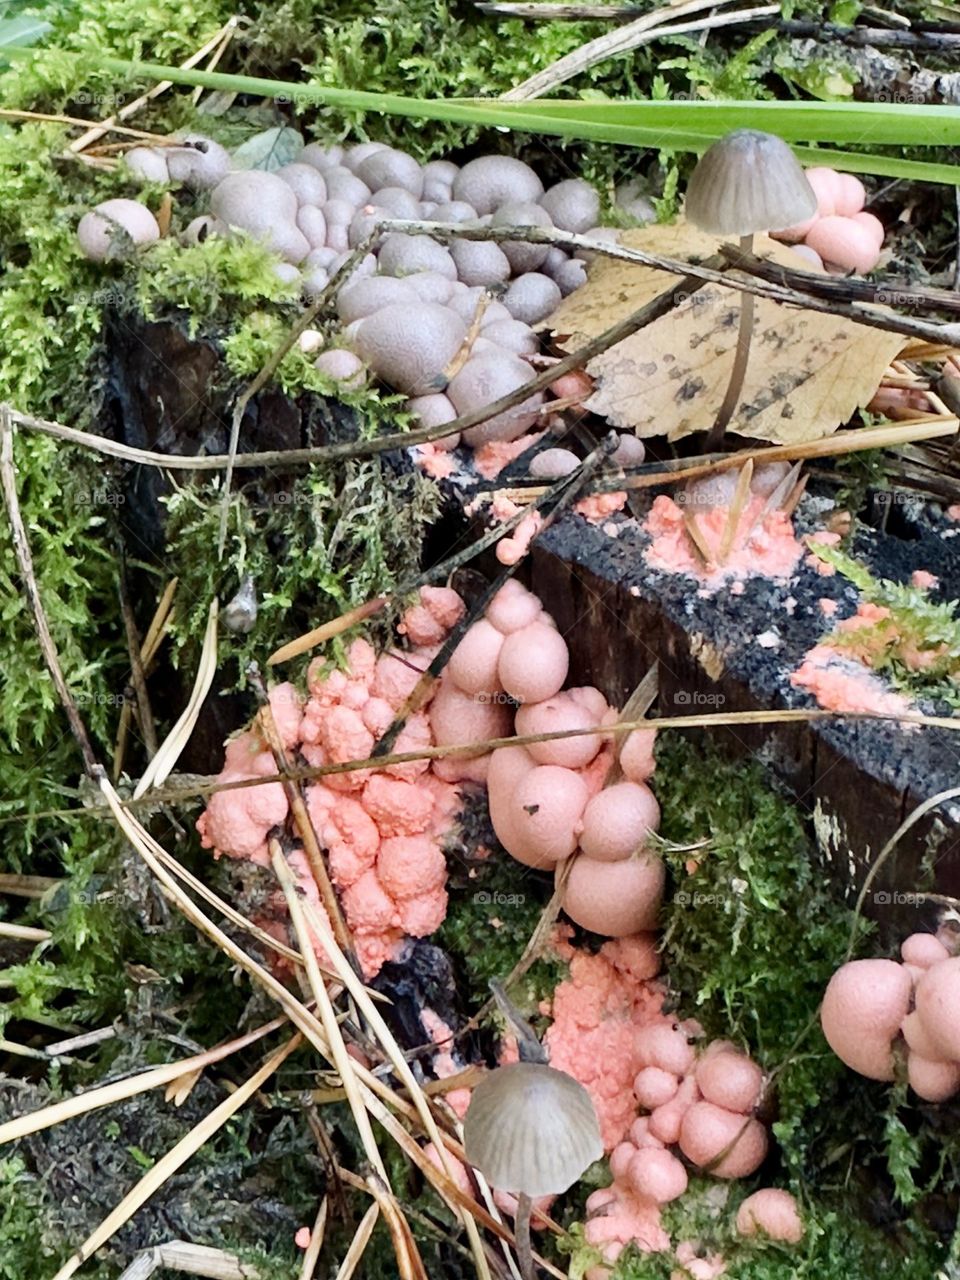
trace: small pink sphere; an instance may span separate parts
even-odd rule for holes
[[[494,627],[505,635],[525,627],[536,621],[542,610],[541,603],[536,596],[515,579],[509,579],[494,596],[486,612],[486,618]]]
[[[879,260],[879,252],[874,236],[865,228],[852,219],[839,216],[822,217],[808,235],[807,243],[821,256],[825,263],[862,273],[872,270]]]
[[[916,933],[908,936],[901,945],[901,955],[904,962],[922,969],[928,968],[939,961],[949,958],[949,952],[933,933]]]
[[[447,669],[450,678],[464,692],[474,695],[495,693],[500,690],[497,668],[504,637],[488,620],[481,618],[468,629],[451,656]]]
[[[645,845],[651,832],[659,825],[660,815],[659,805],[649,788],[643,784],[625,781],[603,789],[588,802],[583,817],[583,828],[580,838],[580,847],[587,856],[603,861],[620,861],[631,856]]]
[[[863,210],[866,200],[866,191],[862,182],[852,174],[839,173],[834,200],[834,209],[835,213],[842,216],[851,217],[858,214]]]
[[[788,1191],[771,1188],[765,1188],[749,1196],[741,1203],[736,1216],[736,1229],[739,1235],[749,1237],[757,1235],[759,1230],[769,1238],[786,1243],[798,1243],[803,1236],[804,1230],[795,1198]]]
[[[646,782],[655,770],[654,748],[656,735],[656,730],[635,730],[627,738],[620,752],[619,763],[625,777],[632,782],[639,783]]]
[[[595,728],[598,722],[587,708],[580,704],[567,693],[562,691],[544,701],[519,707],[515,717],[516,734],[524,736],[578,729]],[[539,763],[556,765],[578,770],[591,762],[600,750],[603,741],[597,735],[585,734],[581,736],[529,744],[528,751]]]
[[[759,1100],[763,1085],[763,1074],[759,1066],[743,1053],[726,1051],[704,1057],[698,1065],[696,1075],[698,1086],[706,1100],[734,1112],[745,1114],[753,1110]]]
[[[852,221],[869,232],[873,236],[878,250],[882,247],[885,236],[885,229],[882,222],[874,215],[868,212],[858,212],[852,216]]]
[[[688,1182],[686,1170],[680,1160],[670,1152],[664,1149],[649,1148],[637,1152],[631,1161],[627,1173],[627,1180],[637,1195],[648,1198],[659,1204],[665,1204],[676,1199],[686,1191]]]
[[[510,803],[510,844],[500,839],[515,858],[531,866],[549,866],[570,855],[576,847],[579,824],[588,796],[587,786],[578,773],[555,766],[537,766],[523,777],[515,788]]]
[[[464,692],[451,681],[442,681],[431,703],[429,711],[430,725],[437,746],[469,745],[508,736],[511,728],[510,707],[506,704]],[[485,747],[479,747],[463,754],[468,758],[484,754]]]
[[[680,1082],[677,1076],[658,1067],[650,1066],[642,1069],[634,1079],[634,1095],[641,1106],[652,1111],[670,1101],[676,1094]]]
[[[605,937],[621,937],[655,929],[665,881],[665,868],[659,857],[643,856],[618,862],[600,862],[582,855],[574,861],[564,893],[563,909],[570,919],[583,928]]]
[[[819,254],[806,243],[799,243],[792,246],[795,254],[804,260],[803,270],[814,270],[820,272],[824,272],[824,266],[823,261]]]
[[[535,622],[508,635],[500,652],[498,672],[502,687],[520,703],[538,703],[554,696],[563,686],[569,667],[569,653],[566,643],[555,629],[542,622]]]
[[[817,197],[818,205],[818,212],[820,217],[831,216],[837,212],[836,203],[843,187],[840,174],[832,168],[821,166],[815,166],[806,170],[806,176]]]

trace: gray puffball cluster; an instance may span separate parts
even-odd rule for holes
[[[266,243],[280,258],[276,270],[283,280],[300,285],[305,301],[312,301],[378,221],[393,218],[479,225],[553,227],[573,233],[597,233],[600,205],[596,190],[582,179],[566,179],[547,189],[530,165],[509,156],[482,156],[461,167],[444,159],[421,165],[413,156],[376,142],[347,147],[307,144],[293,161],[275,170],[231,169],[231,155],[213,140],[189,134],[178,146],[161,150],[138,146],[126,155],[127,170],[144,181],[172,180],[209,194],[209,213],[195,218],[182,234],[186,243],[242,231]],[[526,243],[459,240],[447,247],[429,236],[392,233],[361,262],[336,299],[346,347],[318,355],[316,364],[333,379],[353,388],[362,384],[365,368],[408,398],[408,407],[423,425],[438,427],[517,389],[534,376],[527,357],[539,350],[534,327],[587,278],[583,259],[558,247]],[[149,209],[133,200],[109,200],[87,213],[77,229],[82,250],[98,262],[122,257],[157,239],[160,231]],[[509,413],[491,418],[463,434],[469,446],[516,439],[536,423],[544,395],[538,392]],[[464,364],[450,369],[475,321],[480,325]],[[444,448],[456,447],[458,435],[442,439]]]

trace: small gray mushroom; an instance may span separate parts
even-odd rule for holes
[[[438,304],[421,303],[413,314],[409,305],[390,305],[379,310],[360,321],[353,340],[356,351],[383,381],[410,396],[424,395],[441,388],[443,371],[460,349],[466,335],[466,326],[451,310]]]
[[[421,426],[429,428],[438,427],[455,420],[457,414],[454,405],[445,394],[437,393],[407,400],[406,409],[417,417]],[[437,446],[446,449],[454,449],[459,441],[459,433],[455,433],[436,442]]]
[[[581,259],[570,259],[556,270],[552,277],[559,288],[562,296],[566,297],[587,282],[586,264]]]
[[[159,240],[160,230],[156,218],[143,204],[133,200],[118,198],[101,202],[81,218],[77,231],[79,244],[86,257],[99,262],[120,260],[131,257],[138,248]]]
[[[313,205],[307,204],[300,207],[296,216],[296,226],[306,238],[311,247],[311,251],[326,246],[327,228],[326,219],[322,209]]]
[[[124,167],[131,175],[144,182],[166,183],[170,178],[165,153],[161,150],[143,146],[137,146],[127,151],[123,158]]]
[[[558,284],[541,273],[529,272],[513,280],[503,299],[503,303],[513,318],[529,325],[534,325],[545,319],[559,304],[562,296]]]
[[[460,280],[470,286],[489,286],[504,282],[511,276],[511,265],[502,249],[496,243],[468,240],[454,240],[449,250],[457,269]]]
[[[457,269],[451,254],[436,241],[427,236],[392,233],[384,238],[379,253],[380,270],[387,275],[403,275],[425,271],[436,272],[452,280],[457,279]]]
[[[481,328],[481,333],[506,350],[520,356],[531,355],[537,352],[540,346],[538,337],[526,323],[512,318],[507,318]]]
[[[326,184],[322,174],[314,167],[304,162],[294,162],[283,166],[275,171],[277,176],[289,185],[296,195],[300,206],[322,206],[327,198]]]
[[[416,219],[421,215],[420,203],[409,191],[401,186],[389,185],[375,190],[370,202],[386,212],[388,216],[393,218]]]
[[[378,152],[389,149],[386,144],[378,142],[367,142],[354,145],[342,152],[342,157],[339,163],[350,171],[355,173],[364,160]]]
[[[536,202],[543,194],[543,184],[532,168],[520,160],[505,156],[485,156],[471,161],[461,168],[454,180],[452,189],[453,199],[471,204],[480,215],[491,213],[505,203]]]
[[[230,173],[211,193],[211,211],[232,228],[237,228],[264,242],[271,249],[295,264],[303,260],[310,251],[311,245],[296,225],[297,197],[290,186],[274,174],[258,170]]]
[[[457,165],[448,161],[440,160],[428,162],[423,169],[423,184],[422,199],[441,203],[448,202],[451,198],[452,186],[459,169]]]
[[[403,304],[409,308],[415,307],[419,300],[417,292],[404,280],[393,277],[376,275],[368,278],[350,282],[341,289],[337,299],[337,312],[342,323],[346,325],[370,315],[386,306]]]
[[[559,182],[547,190],[540,201],[541,207],[545,209],[556,227],[572,233],[580,233],[595,225],[599,219],[600,205],[598,193],[590,184],[581,179],[570,179]]]
[[[505,352],[501,354],[485,354],[471,358],[451,380],[447,393],[460,415],[479,410],[531,381],[534,375],[529,365],[518,357]],[[539,410],[544,398],[540,391],[516,406],[463,432],[465,442],[475,448],[492,441],[512,441],[528,431],[539,419]]]
[[[229,227],[219,219],[211,215],[200,215],[190,221],[180,237],[182,243],[195,245],[202,243],[211,236],[219,236],[224,237],[229,235]]]
[[[580,465],[580,459],[570,450],[558,447],[544,450],[533,457],[529,466],[530,476],[546,479],[558,479],[570,474]]]
[[[448,203],[440,203],[433,216],[434,221],[456,224],[460,223],[477,221],[478,215],[476,210],[471,204],[455,200]]]
[[[628,467],[639,466],[644,462],[646,454],[645,447],[642,440],[628,432],[620,435],[617,447],[610,459],[619,466]]]
[[[315,368],[332,380],[343,385],[347,390],[355,390],[361,387],[365,379],[365,371],[362,361],[352,351],[336,348],[321,353],[314,362]]]
[[[372,192],[384,187],[400,187],[405,189],[418,201],[421,197],[423,186],[423,171],[419,163],[411,156],[401,151],[390,148],[384,148],[363,159],[356,167],[355,172],[360,179],[365,182]]]
[[[512,202],[501,205],[494,214],[491,225],[495,227],[525,226],[550,228],[552,224],[548,212],[535,203]],[[505,241],[500,246],[509,261],[513,272],[518,275],[524,272],[536,271],[544,261],[549,250],[550,245],[528,243],[521,241]]]
[[[179,145],[166,150],[166,162],[170,178],[195,190],[211,190],[226,177],[230,170],[231,162],[230,154],[222,145],[211,139],[198,134],[187,134]]]
[[[316,143],[310,143],[301,150],[298,155],[298,162],[309,164],[321,172],[341,166],[343,161],[343,148],[338,145],[326,146]]]
[[[347,168],[335,167],[325,171],[323,175],[329,201],[335,199],[347,201],[355,207],[370,201],[372,193],[368,185]]]
[[[615,205],[630,217],[643,224],[655,221],[656,213],[654,206],[641,189],[640,183],[636,180],[631,180],[617,186],[615,190]]]
[[[403,283],[414,289],[419,297],[424,301],[448,305],[452,299],[455,283],[439,273],[431,271],[413,273],[403,278]]]
[[[251,632],[257,620],[258,606],[255,584],[252,575],[246,575],[242,580],[236,593],[224,607],[220,615],[221,624],[232,633],[245,635]]]
[[[292,285],[301,283],[301,274],[297,267],[287,262],[276,263],[273,269],[275,275],[283,282]]]

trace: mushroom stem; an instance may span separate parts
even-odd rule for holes
[[[517,1197],[517,1206],[514,1229],[517,1259],[523,1280],[535,1280],[532,1251],[530,1222],[531,1218],[532,1202],[530,1195],[520,1192]]]
[[[716,450],[722,442],[726,428],[737,406],[743,386],[748,360],[754,320],[754,295],[743,293],[741,297],[741,304],[738,337],[734,361],[725,395],[705,444],[707,451]],[[753,252],[753,233],[739,237],[741,252],[749,254]]]

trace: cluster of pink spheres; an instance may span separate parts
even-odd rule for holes
[[[661,815],[648,781],[654,772],[653,731],[633,731],[623,743],[615,774],[613,739],[598,732],[617,720],[617,712],[593,686],[566,688],[569,648],[537,596],[512,579],[495,595],[483,617],[465,631],[430,701],[408,719],[394,747],[397,752],[471,744],[516,733],[527,736],[577,730],[577,736],[389,766],[330,774],[305,786],[306,801],[367,978],[398,953],[406,936],[423,937],[438,928],[446,913],[444,837],[457,816],[460,788],[486,784],[493,828],[508,854],[529,867],[550,870],[578,852],[563,894],[563,911],[572,922],[609,939],[596,954],[569,945],[570,925],[558,930],[553,947],[571,969],[543,1011],[553,1019],[545,1038],[554,1065],[579,1079],[594,1100],[613,1177],[613,1184],[588,1200],[587,1238],[610,1265],[630,1241],[647,1251],[673,1248],[660,1222],[660,1207],[684,1193],[689,1165],[719,1178],[743,1177],[757,1170],[768,1149],[767,1130],[754,1114],[764,1083],[760,1068],[728,1041],[704,1044],[700,1026],[666,1015],[655,933],[665,880],[664,864],[649,842]],[[270,709],[285,749],[308,766],[335,765],[368,758],[464,611],[463,600],[448,588],[424,588],[399,625],[406,644],[378,655],[364,639],[353,642],[343,672],[313,662],[305,700],[289,683],[270,691]],[[269,782],[257,787],[214,793],[197,825],[204,845],[220,854],[268,866],[268,835],[289,818],[281,784]],[[737,1228],[793,1242],[803,1232],[794,1202],[787,1192],[765,1190],[743,1202]],[[256,723],[228,744],[221,782],[274,774],[274,760]],[[680,1241],[673,1254],[689,1275],[719,1276],[724,1261],[699,1256],[697,1242]],[[288,855],[301,888],[317,911],[323,908],[304,852]],[[438,1054],[439,1075],[459,1069],[452,1051]],[[450,1100],[462,1114],[469,1097],[460,1089]],[[451,1032],[439,1024],[435,1038],[442,1047]],[[466,1168],[457,1171],[466,1189],[473,1184]],[[511,1213],[509,1197],[497,1197]]]
[[[813,167],[804,172],[818,199],[817,211],[811,219],[794,227],[772,233],[775,238],[794,244],[795,250],[821,269],[866,273],[877,267],[884,238],[884,228],[879,219],[864,210],[866,191],[861,181],[852,175],[840,173],[828,167]]]
[[[863,1076],[880,1081],[893,1081],[897,1054],[905,1055],[909,1086],[922,1099],[935,1103],[945,1101],[960,1090],[960,958],[956,933],[943,926],[937,933],[913,933],[901,945],[901,961],[881,958],[857,960],[843,965],[834,975],[827,988],[821,1010],[821,1023],[828,1043],[844,1064]]]

